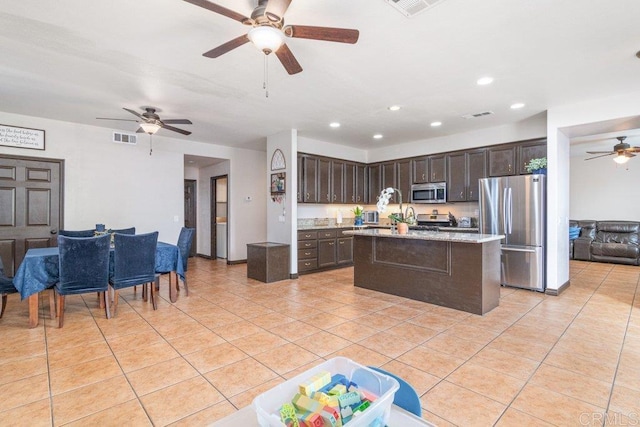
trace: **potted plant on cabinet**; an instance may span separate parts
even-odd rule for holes
[[[535,158],[530,160],[525,167],[527,172],[535,174],[546,174],[547,170],[547,157],[541,158]]]
[[[364,209],[361,205],[357,205],[351,210],[354,214],[354,225],[357,226],[362,226],[363,224],[363,215]]]

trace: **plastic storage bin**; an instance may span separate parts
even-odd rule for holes
[[[395,393],[399,387],[398,382],[393,378],[370,369],[347,358],[341,357],[336,357],[320,364],[315,367],[300,374],[256,397],[253,402],[258,421],[261,427],[281,427],[285,425],[280,421],[279,408],[285,403],[290,401],[298,391],[299,385],[321,371],[329,371],[331,375],[342,374],[363,389],[377,395],[378,399],[365,411],[347,423],[345,427],[361,427],[368,426],[381,416],[384,425],[388,420]]]

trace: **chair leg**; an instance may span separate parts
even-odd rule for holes
[[[56,310],[57,312],[56,305],[55,291],[53,288],[50,290],[49,297],[49,304],[50,316],[51,320],[55,320],[56,318]]]
[[[155,289],[155,283],[151,283],[150,286],[151,291],[150,292],[151,295],[150,296],[152,303],[153,309],[156,310],[157,310],[156,292]],[[157,277],[155,281],[157,284],[159,280]]]
[[[148,299],[148,283],[147,285],[146,283],[142,285],[142,293],[143,301],[145,301],[145,303]]]
[[[6,307],[8,294],[2,294],[2,301],[0,311],[0,317],[1,319],[3,314],[4,314]]]
[[[188,296],[189,294],[187,282],[187,278],[185,273],[185,277],[183,282],[184,284],[185,291],[185,295]],[[179,283],[179,280],[178,281]]]
[[[117,312],[118,304],[119,294],[118,290],[114,288],[113,304],[112,309],[112,316],[115,317]]]
[[[58,294],[57,314],[58,320],[58,328],[62,328],[63,327],[64,319],[65,297],[64,295]]]
[[[97,292],[96,295],[97,295],[97,299],[99,307],[100,309],[105,308],[104,303],[104,297],[103,293],[99,292]]]
[[[102,297],[102,301],[104,305],[107,320],[108,319],[112,318],[111,317],[109,299],[109,291],[107,287],[107,290],[101,293]]]
[[[137,286],[134,286],[133,292],[134,290],[134,296],[137,295]],[[143,290],[144,292],[144,289]]]

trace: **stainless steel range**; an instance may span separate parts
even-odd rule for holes
[[[438,231],[440,227],[448,227],[452,226],[452,220],[450,214],[419,214],[416,216],[417,224],[410,227],[410,228],[415,230]]]

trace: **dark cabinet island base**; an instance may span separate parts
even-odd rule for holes
[[[354,235],[354,285],[360,287],[482,315],[498,306],[500,294],[500,239],[478,239],[474,243],[453,238],[448,240],[442,238],[444,233],[440,233],[440,239],[417,238],[394,236],[391,232],[383,235],[359,235],[357,231]]]

